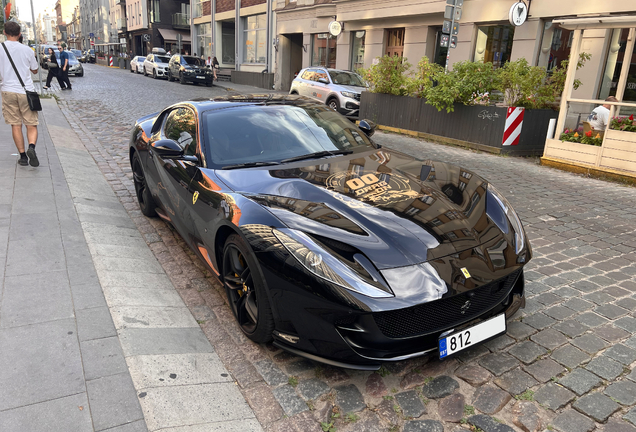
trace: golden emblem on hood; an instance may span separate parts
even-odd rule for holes
[[[359,175],[349,171],[334,173],[327,179],[326,184],[328,188],[339,193],[355,197],[358,201],[368,202],[378,205],[387,205],[408,199],[417,198],[422,195],[411,189],[408,178],[402,175],[395,173],[368,172]]]

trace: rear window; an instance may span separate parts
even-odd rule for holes
[[[160,63],[168,63],[170,59],[170,57],[166,56],[155,56],[155,62]]]

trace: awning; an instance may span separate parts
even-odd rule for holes
[[[180,34],[182,37],[182,42],[186,43],[191,43],[191,35],[188,33],[182,32],[172,29],[162,28],[158,29],[165,42],[177,42],[177,34]]]
[[[636,27],[636,15],[627,15],[623,16],[606,16],[590,17],[566,19],[557,19],[553,20],[553,24],[558,24],[563,28],[570,30],[593,28],[593,29],[614,28],[629,28]]]

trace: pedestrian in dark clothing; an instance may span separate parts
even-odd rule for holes
[[[62,90],[71,90],[72,88],[68,75],[69,59],[68,52],[66,52],[61,44],[57,46],[60,52],[60,60],[61,64],[60,65],[59,78],[60,86]]]
[[[219,63],[216,57],[213,57],[212,61],[212,65],[214,77],[214,80],[218,81],[217,74],[217,70],[221,69],[220,68]]]
[[[62,84],[59,75],[59,67],[57,64],[57,59],[54,50],[51,48],[49,48],[48,51],[49,58],[48,73],[45,86],[42,88],[46,89],[50,89],[51,82],[53,77],[57,78],[61,88]],[[57,66],[52,66],[54,64]]]

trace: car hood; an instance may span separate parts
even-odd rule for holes
[[[442,162],[422,161],[392,150],[376,149],[367,152],[284,165],[274,169],[261,168],[237,170],[217,170],[216,175],[231,189],[263,205],[288,226],[323,238],[332,239],[358,248],[381,270],[427,262],[478,248],[504,235],[486,215],[486,181],[467,169]]]
[[[366,88],[364,87],[353,86],[345,85],[335,84],[339,91],[349,91],[355,93],[361,93],[361,92],[366,90]]]

